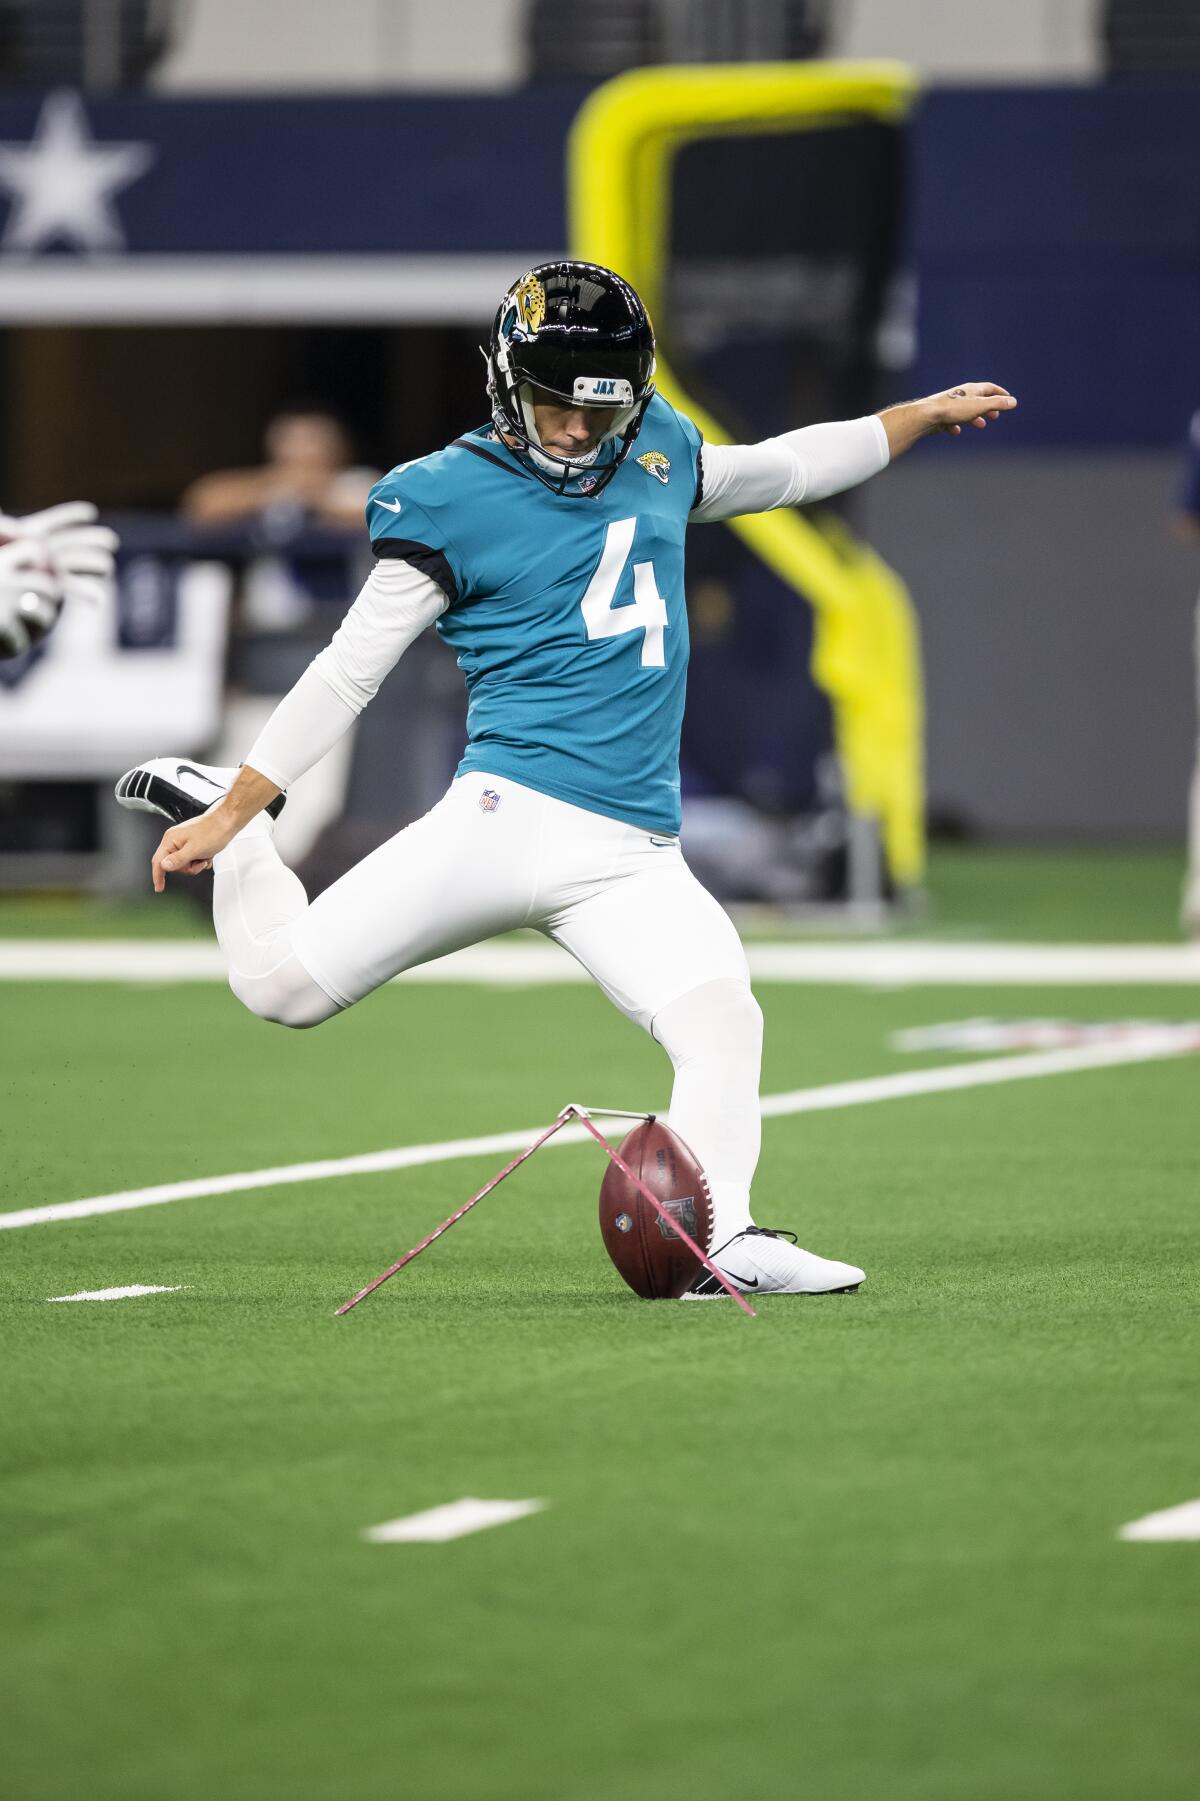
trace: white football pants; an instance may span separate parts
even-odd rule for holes
[[[260,815],[215,859],[214,920],[234,992],[256,1015],[291,1026],[314,1026],[412,966],[522,926],[540,930],[573,954],[618,1008],[655,1037],[669,1053],[675,1072],[669,1120],[708,1173],[715,1203],[714,1244],[719,1245],[750,1222],[749,1193],[760,1145],[759,1080],[763,1020],[750,989],[745,953],[730,919],[687,868],[678,841],[561,802],[505,778],[474,773],[457,779],[434,809],[373,852],[309,905],[301,883],[276,855],[266,815]]]

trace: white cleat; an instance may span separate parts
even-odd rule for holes
[[[219,802],[232,784],[238,772],[236,768],[206,766],[175,758],[162,758],[144,762],[127,771],[116,783],[114,793],[119,803],[129,809],[159,814],[178,825],[203,814]],[[272,819],[279,816],[286,799],[280,794],[264,809]]]
[[[729,1241],[717,1252],[711,1254],[713,1262],[740,1292],[752,1294],[819,1294],[855,1292],[865,1277],[863,1269],[843,1262],[823,1258],[800,1248],[792,1236],[752,1226]],[[717,1298],[725,1292],[713,1276],[705,1271],[682,1299]]]

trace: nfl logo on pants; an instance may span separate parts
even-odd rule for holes
[[[478,804],[482,811],[494,811],[500,803],[501,795],[497,792],[489,788],[482,791]]]

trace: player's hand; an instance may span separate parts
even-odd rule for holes
[[[97,508],[91,503],[79,501],[60,504],[11,522],[19,534],[40,541],[51,566],[58,578],[61,598],[100,603],[108,597],[114,575],[114,560],[119,541],[112,528],[96,524]]]
[[[930,409],[932,429],[952,435],[960,435],[963,425],[969,425],[977,429],[985,429],[988,422],[997,420],[1003,412],[1017,407],[1017,401],[1007,390],[993,383],[976,382],[962,384],[941,394],[930,397],[926,404]]]
[[[922,439],[938,431],[957,437],[965,424],[981,430],[1017,405],[1016,399],[1003,387],[989,382],[963,383],[939,394],[889,407],[877,415],[884,428],[892,461]]]
[[[228,845],[238,828],[222,819],[218,810],[172,826],[164,834],[152,858],[152,880],[155,893],[164,892],[168,872],[196,876],[210,868],[214,857]]]

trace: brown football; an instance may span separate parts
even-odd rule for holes
[[[606,1250],[625,1282],[643,1299],[676,1298],[684,1294],[704,1267],[616,1164],[610,1161],[599,1194],[600,1227]],[[712,1202],[705,1174],[683,1141],[660,1121],[652,1118],[634,1128],[618,1148],[623,1160],[707,1254],[710,1246],[712,1227]]]

